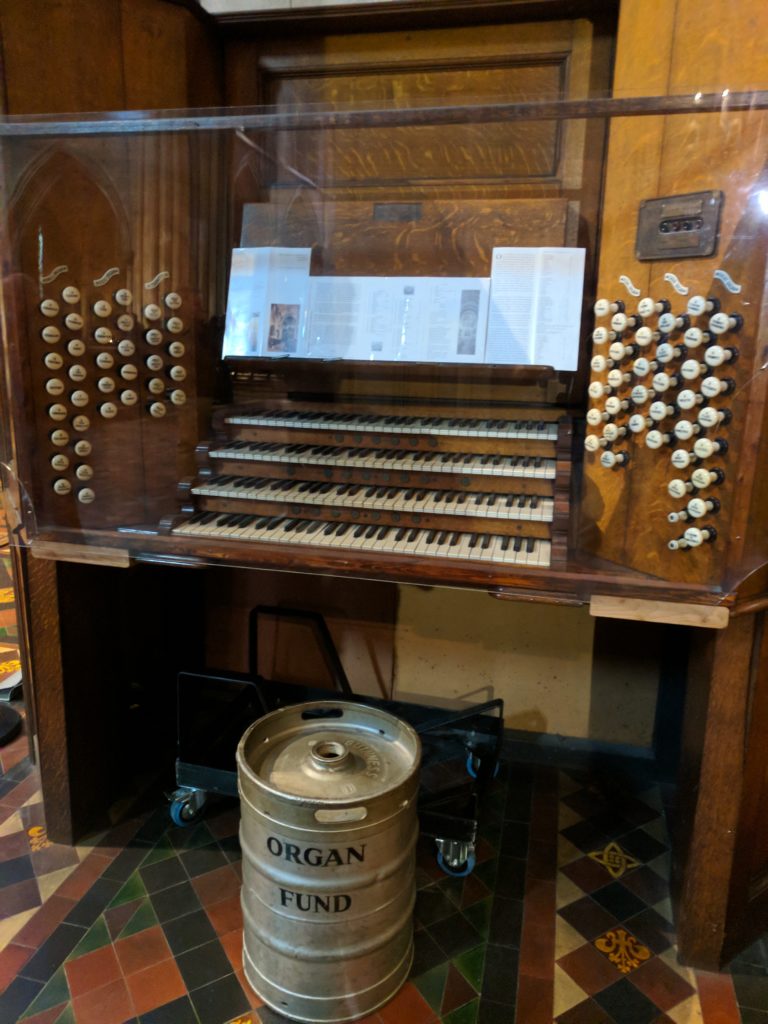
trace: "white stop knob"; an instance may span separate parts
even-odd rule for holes
[[[657,450],[665,444],[667,435],[662,433],[658,430],[654,429],[649,431],[644,442],[649,449]]]
[[[691,455],[686,449],[677,449],[673,451],[670,460],[673,466],[678,469],[683,469],[688,467],[691,462]]]
[[[599,381],[594,381],[590,383],[588,390],[589,396],[594,399],[602,398],[610,389],[608,385]]]
[[[616,416],[621,412],[625,404],[622,400],[615,396],[607,397],[605,404],[605,411],[611,416]]]
[[[673,431],[676,437],[680,440],[689,440],[694,434],[698,432],[698,426],[686,420],[681,420],[676,423]]]
[[[711,407],[704,407],[699,412],[697,418],[702,427],[709,429],[721,422],[725,415],[722,412]]]
[[[705,312],[709,312],[712,308],[713,303],[701,295],[695,295],[690,297],[687,303],[687,312],[693,316],[698,316]]]
[[[669,312],[660,315],[658,322],[659,328],[663,333],[669,333],[676,327],[676,316]]]
[[[598,327],[593,330],[592,335],[592,340],[595,345],[601,345],[611,340],[615,339],[615,332],[610,332],[604,327]]]
[[[700,498],[692,498],[687,505],[687,509],[690,515],[694,518],[701,518],[707,514],[709,503]]]
[[[612,317],[610,322],[612,330],[618,333],[623,332],[627,326],[627,317],[625,313],[621,312],[617,312]]]
[[[668,482],[667,491],[670,496],[674,498],[679,499],[685,496],[691,488],[691,485],[678,477]]]
[[[592,426],[600,426],[607,418],[607,414],[596,408],[592,408],[587,412],[586,417],[587,423]]]
[[[585,437],[584,446],[587,451],[593,453],[599,450],[604,444],[601,438],[594,434],[590,434]]]
[[[651,371],[651,365],[648,359],[644,357],[640,357],[634,361],[632,369],[633,374],[640,378],[646,377]]]
[[[650,417],[656,422],[661,422],[666,416],[671,415],[674,410],[663,401],[657,401],[652,403],[649,409]]]
[[[685,411],[695,408],[695,406],[701,402],[701,396],[698,395],[693,391],[689,389],[685,389],[677,395],[677,403],[679,408]]]
[[[723,312],[718,312],[711,317],[709,321],[710,330],[716,335],[720,335],[725,333],[736,326],[736,322],[735,318]]]
[[[691,480],[694,486],[698,489],[704,489],[708,487],[713,483],[717,481],[718,475],[704,468],[697,468],[692,474]]]
[[[632,433],[639,434],[643,432],[647,428],[648,422],[644,416],[636,414],[629,418],[628,424],[629,428]]]
[[[719,379],[713,376],[708,376],[702,380],[700,387],[702,394],[708,398],[712,398],[716,397],[726,390],[728,386],[726,382]]]
[[[696,359],[687,359],[681,364],[680,372],[684,379],[692,381],[698,378],[704,368]]]
[[[631,400],[637,405],[643,404],[648,400],[649,394],[648,389],[643,385],[636,385],[631,392]]]
[[[684,334],[684,339],[686,346],[690,349],[694,349],[700,347],[703,342],[708,338],[708,334],[705,339],[705,334],[699,327],[689,327]]]
[[[655,340],[657,340],[659,336],[658,332],[653,332],[649,326],[643,326],[637,330],[634,337],[636,343],[642,347],[647,347]]]
[[[677,349],[669,343],[665,342],[658,346],[656,352],[656,359],[662,363],[670,363],[679,353],[679,349]]]

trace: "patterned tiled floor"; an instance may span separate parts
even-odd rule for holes
[[[538,768],[504,768],[485,808],[475,871],[464,880],[444,876],[426,843],[418,850],[415,961],[410,981],[390,1003],[368,1019],[367,1024],[647,1024],[739,1024],[732,977],[684,970],[676,961],[667,888],[668,852],[658,790],[610,773],[610,781]],[[161,799],[153,812],[73,850],[48,842],[35,774],[27,758],[23,737],[0,750],[0,991],[0,1022],[36,1024],[220,1024],[274,1024],[281,1019],[254,996],[241,973],[240,854],[236,836],[238,809],[230,803],[186,830],[173,827]],[[744,1001],[743,1024],[765,1023],[767,977],[757,947],[746,956],[735,984]]]

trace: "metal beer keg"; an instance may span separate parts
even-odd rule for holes
[[[415,846],[418,833],[417,801],[420,740],[411,726],[377,708],[348,702],[322,701],[286,707],[257,720],[243,735],[237,753],[241,816],[240,835],[243,871],[244,969],[247,980],[263,1001],[285,1016],[308,1022],[341,1022],[366,1016],[392,997],[407,978],[413,955],[412,915],[415,896]]]

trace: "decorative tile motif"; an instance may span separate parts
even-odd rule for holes
[[[616,966],[621,973],[626,974],[635,969],[652,956],[651,951],[632,935],[623,928],[617,928],[608,932],[594,940],[594,946],[608,957]]]
[[[591,852],[588,856],[605,868],[614,879],[619,879],[629,870],[640,866],[640,862],[626,853],[616,842],[612,841],[605,846],[603,850]]]

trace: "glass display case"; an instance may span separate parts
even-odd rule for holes
[[[725,93],[653,98],[423,104],[416,107],[297,107],[5,120],[1,126],[6,203],[3,321],[6,379],[6,497],[14,538],[42,555],[127,564],[134,559],[222,563],[525,592],[665,592],[693,602],[716,603],[764,563],[762,459],[765,410],[761,330],[768,186],[764,164],[765,94]]]

